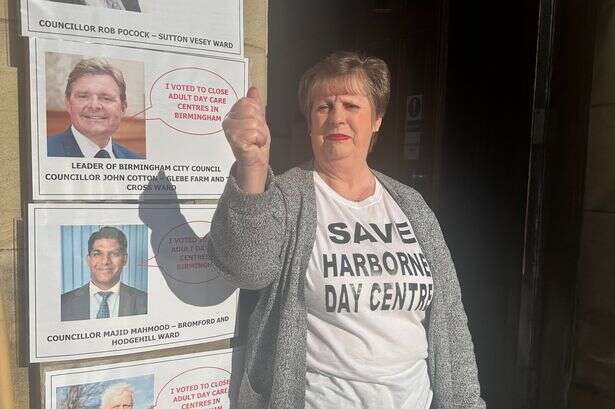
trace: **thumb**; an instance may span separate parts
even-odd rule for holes
[[[262,108],[262,103],[260,97],[258,89],[254,86],[253,86],[248,89],[246,96],[248,98],[256,100],[256,101]]]

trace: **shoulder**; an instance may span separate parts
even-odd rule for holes
[[[138,0],[124,0],[124,2],[125,6],[128,11],[133,11],[140,12],[140,6]]]
[[[441,230],[440,225],[433,211],[428,205],[420,193],[414,189],[379,172],[374,171],[375,175],[391,195],[409,219],[418,237],[422,238],[421,244],[427,246],[435,246],[441,248],[447,248]]]
[[[67,292],[61,295],[61,298],[62,302],[69,302],[76,299],[80,298],[84,296],[89,296],[89,284],[86,284],[82,286]]]
[[[121,145],[115,142],[112,143],[114,153],[118,158],[123,159],[144,159],[144,157]]]
[[[74,139],[72,133],[69,128],[64,131],[60,133],[48,137],[47,141],[47,145],[50,146],[59,146],[64,142],[68,140]]]
[[[313,177],[312,173],[313,169],[311,168],[309,162],[301,165],[294,167],[279,175],[276,175],[274,179],[275,184],[280,188],[286,191],[300,191],[305,188],[313,185]]]
[[[67,129],[59,133],[49,136],[48,141],[56,141],[59,139],[67,138],[72,137],[72,133],[70,128],[67,128]]]
[[[394,197],[394,198],[402,201],[412,206],[413,209],[417,210],[426,211],[432,213],[432,212],[422,196],[417,190],[394,179],[378,171],[372,170],[376,177],[383,185]]]
[[[313,171],[310,163],[306,163],[291,169],[279,175],[275,176],[272,183],[274,188],[283,199],[286,204],[287,210],[294,212],[300,212],[302,207],[313,205],[315,208],[315,197],[314,190]]]
[[[124,293],[131,295],[129,296],[140,297],[147,297],[147,293],[134,287],[128,285],[122,282],[121,284],[120,282],[120,291]]]
[[[83,156],[81,152],[70,128],[69,128],[63,132],[54,135],[47,138],[47,157],[79,157]]]

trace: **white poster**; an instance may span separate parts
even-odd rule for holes
[[[204,237],[208,231],[215,207],[211,205],[99,204],[29,204],[29,295],[30,317],[30,358],[32,362],[67,360],[116,355],[206,342],[234,337],[238,291],[224,280],[208,257]]]
[[[34,200],[167,198],[174,199],[217,198],[221,193],[234,158],[222,129],[222,121],[232,106],[245,92],[247,80],[247,61],[195,56],[53,40],[30,39],[30,58],[33,196]]]
[[[198,408],[203,409],[230,409],[231,385],[230,381],[233,359],[238,359],[239,350],[226,349],[222,350],[116,364],[45,372],[45,409],[83,408],[182,409]]]
[[[42,0],[21,0],[22,35],[34,37],[51,37],[76,40],[172,51],[213,54],[238,57],[243,56],[243,4],[241,0]]]

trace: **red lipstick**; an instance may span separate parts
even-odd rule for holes
[[[326,139],[330,141],[343,141],[349,139],[351,139],[351,137],[347,135],[339,133],[332,133],[334,134],[330,134],[326,135]]]

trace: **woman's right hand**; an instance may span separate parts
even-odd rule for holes
[[[223,122],[223,129],[237,162],[237,181],[241,189],[247,193],[260,193],[264,191],[269,165],[269,152],[271,139],[269,129],[266,122],[264,109],[258,91],[256,87],[250,87],[245,97],[238,100],[233,106]]]

